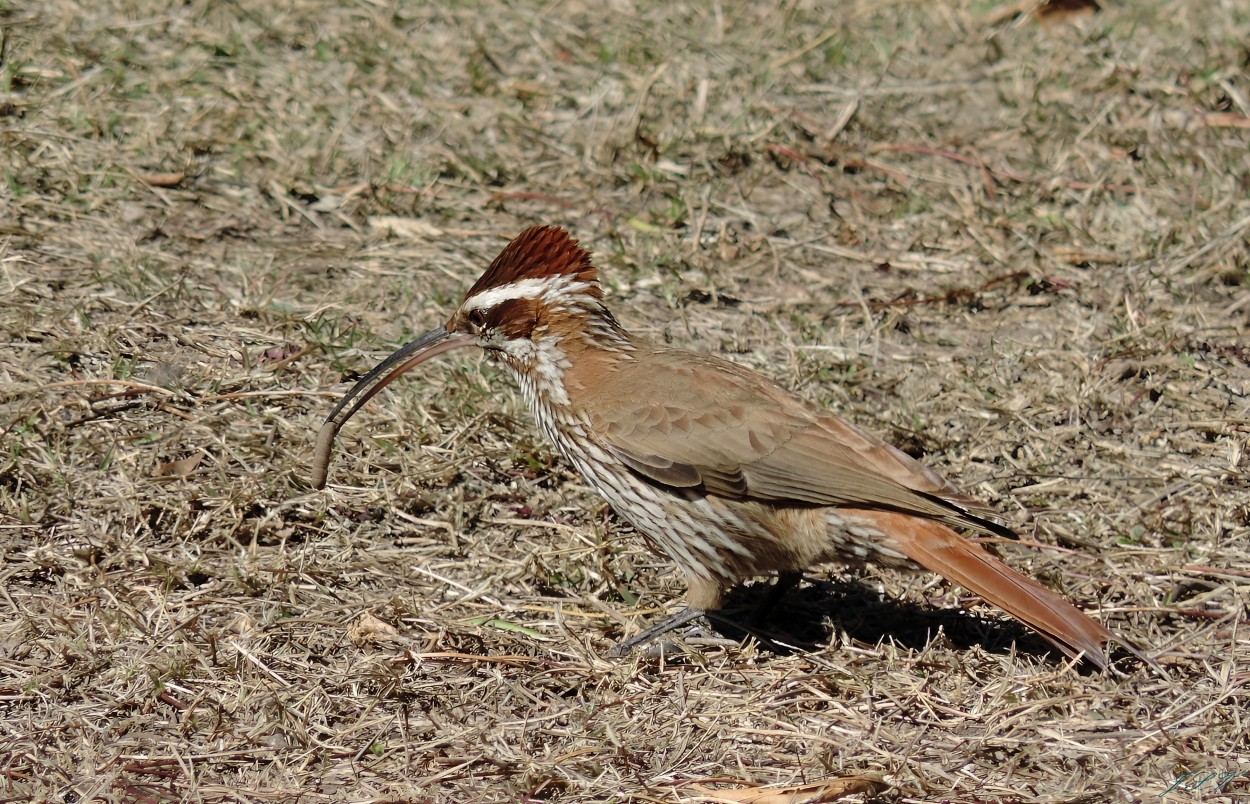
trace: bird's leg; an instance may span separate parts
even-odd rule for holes
[[[677,612],[650,626],[631,637],[618,643],[609,650],[607,654],[608,658],[622,658],[637,648],[706,614],[707,610],[686,606]]]
[[[702,616],[728,622],[723,616],[718,615],[719,605],[707,606],[687,606],[612,647],[606,655],[610,658],[620,658],[666,634],[681,627]],[[776,606],[784,595],[802,581],[801,570],[780,570],[776,581],[756,611],[752,619],[759,620]],[[700,601],[720,600],[719,588],[714,585],[705,585],[691,579],[691,597]],[[769,644],[772,640],[747,628],[756,638]],[[738,627],[744,627],[739,622]]]
[[[787,593],[794,588],[801,582],[803,575],[802,570],[782,570],[778,572],[777,579],[755,612],[755,616],[757,620],[770,613]]]

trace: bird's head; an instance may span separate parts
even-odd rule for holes
[[[436,355],[461,347],[480,346],[489,356],[501,359],[521,377],[557,378],[570,349],[597,345],[604,348],[627,347],[627,339],[602,302],[602,291],[589,253],[559,227],[544,226],[527,229],[507,245],[467,293],[445,324],[406,344],[377,365],[342,398],[326,420],[319,435],[314,461],[314,484],[318,489],[324,486],[332,442],[340,427],[364,404],[394,379]]]
[[[527,229],[511,241],[464,296],[463,301],[444,326],[450,337],[472,342],[521,370],[531,369],[536,341],[546,338],[566,338],[585,326],[588,317],[611,317],[602,303],[602,290],[590,254],[560,228],[545,226]]]

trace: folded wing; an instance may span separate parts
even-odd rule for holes
[[[588,406],[598,413],[591,426],[615,456],[641,476],[657,484],[677,488],[696,488],[728,499],[765,501],[780,504],[868,507],[911,514],[970,529],[1010,537],[1011,531],[971,512],[984,509],[927,467],[872,435],[830,413],[821,411],[742,366],[704,356],[684,355],[684,361],[663,361],[665,377],[648,376],[648,384],[662,391],[648,400],[622,392],[633,383],[626,370],[603,385],[599,393],[613,395],[620,404]],[[731,374],[732,382],[715,381],[715,375]]]

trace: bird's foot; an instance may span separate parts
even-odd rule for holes
[[[651,642],[659,637],[683,626],[708,613],[704,610],[685,607],[684,608],[643,630],[631,637],[618,643],[607,652],[607,658],[622,658],[638,648]]]

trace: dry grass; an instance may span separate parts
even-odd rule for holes
[[[1250,480],[1250,200],[1250,12],[1236,2],[1116,4],[1091,17],[1048,27],[983,3],[708,4],[397,7],[384,3],[0,3],[5,55],[0,70],[0,612],[0,799],[7,801],[696,801],[729,778],[752,784],[812,785],[841,774],[886,773],[885,801],[1156,801],[1180,773],[1250,771]],[[1125,677],[1076,673],[1010,622],[927,577],[821,568],[783,615],[814,648],[780,656],[745,641],[712,639],[687,656],[607,662],[600,657],[627,626],[657,615],[682,589],[663,561],[648,554],[538,437],[506,376],[468,357],[445,361],[397,385],[345,430],[326,493],[305,485],[313,435],[337,394],[392,346],[440,320],[509,234],[538,222],[563,223],[598,253],[617,313],[631,328],[690,347],[734,355],[921,455],[991,502],[1037,546],[1007,548],[1008,560],[1080,601],[1159,658],[1170,679],[1130,666]],[[1245,777],[1216,792],[1193,777],[1166,801],[1227,800],[1250,791]]]

